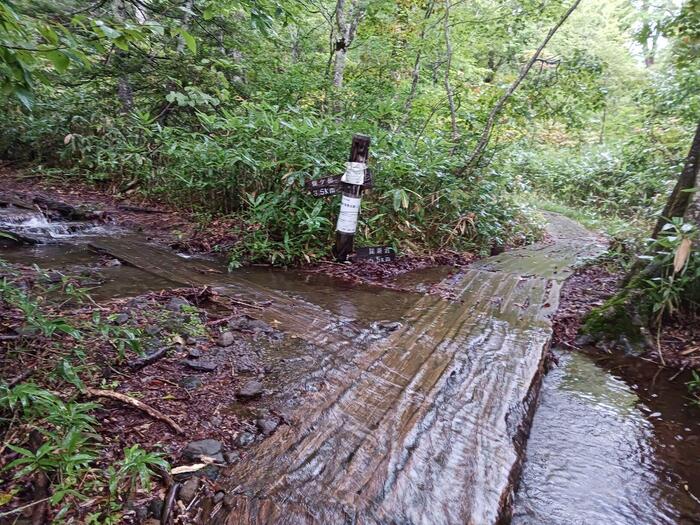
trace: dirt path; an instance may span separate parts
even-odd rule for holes
[[[507,518],[524,442],[543,373],[545,354],[552,334],[550,317],[556,310],[560,286],[574,264],[603,252],[599,239],[562,216],[550,216],[551,242],[511,252],[483,262],[447,282],[459,300],[452,302],[425,296],[415,307],[409,321],[387,339],[365,348],[343,348],[332,370],[325,370],[326,387],[304,403],[292,417],[298,422],[277,433],[254,450],[250,458],[229,470],[230,486],[222,511],[213,516],[216,524],[267,523],[293,524],[330,523],[490,524]]]

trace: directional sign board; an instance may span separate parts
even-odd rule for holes
[[[341,176],[328,176],[320,179],[316,179],[308,181],[305,184],[306,189],[310,191],[313,196],[319,197],[337,194],[340,192],[340,182]]]
[[[356,248],[353,257],[354,260],[370,260],[378,262],[390,262],[395,260],[396,254],[392,247],[377,246],[375,247],[364,247]]]
[[[318,179],[310,180],[305,183],[305,187],[314,197],[322,197],[329,196],[341,193],[341,175],[336,176],[329,176]],[[367,169],[365,173],[365,178],[362,186],[364,189],[368,189],[372,187],[373,183],[371,170]]]

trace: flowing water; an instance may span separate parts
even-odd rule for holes
[[[689,404],[685,396],[684,376],[668,381],[674,371],[662,371],[653,364],[629,357],[591,355],[584,353],[558,352],[559,364],[545,378],[526,451],[526,457],[515,501],[513,525],[547,524],[552,525],[636,525],[640,524],[687,525],[700,522],[700,447],[700,409]]]
[[[558,352],[559,362],[545,377],[525,452],[525,458],[514,503],[512,523],[516,525],[683,524],[700,523],[700,506],[696,497],[700,492],[700,409],[689,405],[684,395],[684,375],[669,383],[670,372],[660,372],[654,365],[624,357],[607,356],[603,358],[580,353]],[[44,244],[0,248],[0,259],[23,264],[38,264],[41,268],[88,274],[95,284],[93,295],[99,298],[133,295],[178,285],[128,265],[109,266],[86,246],[86,239],[119,233],[99,225],[49,222],[38,214],[21,210],[0,209],[0,229],[31,235]],[[366,326],[380,320],[412,321],[410,310],[421,297],[415,294],[340,284],[329,278],[298,272],[250,269],[239,272],[242,279],[299,297]],[[416,290],[445,276],[444,270],[402,277],[402,284],[415,285]],[[436,479],[437,472],[426,473],[426,479]],[[449,490],[449,480],[444,480],[443,489]]]

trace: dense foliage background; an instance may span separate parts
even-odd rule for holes
[[[360,243],[392,243],[402,250],[485,249],[494,244],[519,243],[538,235],[537,216],[529,206],[549,201],[585,209],[593,215],[646,225],[661,206],[682,164],[699,110],[697,1],[584,0],[554,36],[497,116],[486,150],[471,164],[472,155],[492,109],[572,2],[557,0],[397,0],[113,0],[88,4],[73,0],[0,2],[0,79],[4,95],[0,125],[0,156],[32,166],[50,177],[82,176],[124,191],[139,191],[198,211],[204,222],[215,214],[232,214],[238,220],[241,240],[233,261],[248,259],[288,263],[319,258],[327,253],[338,203],[311,198],[302,188],[306,179],[341,172],[353,133],[369,134],[376,187],[362,203]]]

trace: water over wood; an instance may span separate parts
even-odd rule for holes
[[[549,316],[556,308],[561,277],[554,274],[584,257],[596,256],[602,249],[597,240],[566,219],[555,218],[552,227],[553,245],[520,250],[511,255],[516,262],[496,271],[470,269],[449,281],[458,301],[427,297],[420,300],[402,328],[385,340],[369,345],[342,349],[335,361],[335,369],[325,371],[326,388],[305,401],[294,416],[295,424],[280,431],[257,448],[247,460],[229,471],[234,497],[229,498],[227,511],[217,516],[218,523],[361,523],[488,524],[507,519],[523,444],[543,370],[543,359],[551,334]],[[498,265],[510,263],[508,257],[499,257]],[[543,262],[538,265],[527,264],[528,258]]]
[[[571,222],[552,217],[552,241],[488,259],[443,283],[461,298],[456,302],[359,286],[346,286],[325,278],[296,272],[248,270],[227,276],[221,264],[184,259],[132,235],[106,238],[86,225],[60,233],[65,224],[49,223],[44,244],[2,250],[2,258],[67,271],[94,267],[97,257],[86,248],[89,242],[128,263],[119,267],[98,267],[101,285],[93,295],[134,294],[173,286],[212,284],[221,292],[250,301],[273,301],[259,313],[268,321],[317,344],[272,348],[276,388],[288,382],[302,384],[290,427],[283,427],[230,471],[225,505],[207,522],[248,523],[485,523],[508,520],[509,505],[542,368],[542,354],[550,334],[548,315],[555,310],[559,285],[576,262],[599,251],[599,246],[587,232]],[[648,399],[616,377],[577,358],[575,367],[562,358],[563,367],[548,377],[528,445],[528,455],[515,507],[514,523],[696,523],[698,514],[691,492],[697,492],[697,417],[667,414],[683,392]],[[403,326],[388,339],[376,342],[368,324],[379,319],[402,320]],[[9,210],[4,228],[21,228],[34,211]]]

